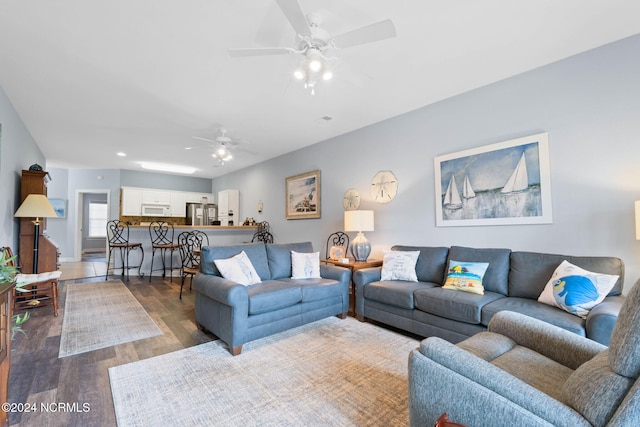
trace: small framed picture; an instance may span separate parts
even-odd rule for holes
[[[50,198],[48,199],[57,215],[58,218],[65,218],[66,216],[66,201],[65,199],[55,198]]]
[[[285,187],[285,204],[286,219],[297,219],[320,218],[320,170],[313,171],[293,176],[286,178]]]

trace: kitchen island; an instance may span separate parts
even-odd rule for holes
[[[186,231],[199,230],[208,235],[210,245],[236,244],[239,243],[250,242],[254,234],[258,228],[257,226],[198,226],[174,225],[174,236],[173,241],[177,244],[179,234]],[[141,243],[144,253],[144,258],[141,267],[141,273],[148,277],[150,271],[152,254],[151,239],[149,231],[149,225],[130,225],[129,243]],[[137,268],[130,268],[129,274],[134,275],[138,273],[137,266],[140,265],[142,253],[138,250],[132,250],[129,255],[129,265]],[[109,267],[109,275],[120,276],[123,269],[119,268],[112,270],[114,265],[120,267],[121,263],[119,252],[115,249],[112,254],[111,264]],[[173,256],[173,276],[179,278],[179,271],[181,264],[179,250],[175,250]],[[156,251],[154,262],[154,267],[153,276],[162,276],[162,270],[156,270],[161,264],[160,251]],[[167,251],[165,262],[168,267],[170,262],[170,252]],[[166,278],[170,277],[170,272],[167,267]]]

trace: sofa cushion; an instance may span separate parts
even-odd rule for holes
[[[482,295],[445,289],[440,287],[417,289],[414,293],[415,305],[416,308],[427,313],[450,319],[467,323],[477,324],[481,323],[481,313],[482,307],[491,302],[505,297],[501,294],[487,291]]]
[[[460,260],[468,262],[487,262],[489,265],[483,279],[483,286],[486,291],[494,292],[506,295],[508,294],[508,288],[510,257],[511,250],[507,249],[485,248],[472,248],[453,246],[449,249],[448,260]]]
[[[257,285],[249,286],[247,290],[249,302],[249,314],[252,315],[273,311],[297,304],[302,301],[302,292],[301,288],[298,284],[294,283],[273,280],[269,280]]]
[[[443,287],[445,289],[457,290],[467,292],[484,295],[483,278],[490,263],[467,262],[454,260],[449,260],[449,265],[447,277]]]
[[[320,273],[319,252],[306,253],[302,253],[294,251],[291,251],[291,258],[292,270],[291,279],[321,278]]]
[[[400,251],[420,251],[415,268],[418,281],[423,282],[442,284],[444,280],[446,269],[447,254],[449,249],[446,247],[429,247],[411,246],[395,245],[390,249]]]
[[[299,286],[301,290],[302,294],[301,302],[307,302],[327,299],[334,296],[339,296],[343,294],[343,288],[341,283],[335,280],[320,278],[294,279],[289,279],[286,278],[277,280],[286,283],[292,286]]]
[[[592,308],[603,301],[618,279],[618,275],[610,275],[591,272],[574,265],[565,260],[555,270],[538,299],[539,302],[557,307],[576,315],[585,318]]]
[[[232,245],[208,246],[204,246],[201,251],[201,273],[222,276],[219,270],[215,265],[214,260],[219,259],[229,258],[244,251],[247,255],[256,271],[262,280],[269,280],[271,276],[267,259],[267,254],[264,243],[261,242],[257,243],[252,243]]]
[[[372,300],[407,309],[414,309],[414,291],[421,289],[426,289],[438,286],[435,283],[403,281],[379,281],[373,282],[364,287],[364,297],[368,300]]]
[[[224,278],[246,286],[261,283],[261,280],[251,262],[244,251],[239,252],[241,253],[232,257],[223,259],[218,259],[214,260],[214,263]]]
[[[420,251],[401,251],[393,250],[391,251],[384,251],[383,262],[381,273],[381,280],[403,280],[417,282],[418,280],[416,274],[416,264]]]
[[[570,314],[562,310],[540,303],[535,300],[526,298],[506,297],[491,302],[483,307],[481,324],[487,325],[493,316],[499,311],[506,310],[520,313],[538,319],[565,329],[582,336],[586,336],[585,325],[585,320],[579,317]]]
[[[291,251],[302,253],[308,253],[313,252],[313,250],[311,242],[305,242],[301,243],[273,244],[265,244],[268,262],[268,266],[272,279],[290,278],[292,274],[291,255]]]
[[[611,257],[585,257],[529,252],[511,252],[511,262],[509,276],[509,296],[536,299],[542,292],[547,282],[560,263],[565,260],[573,264],[590,271],[595,271],[605,274],[619,275],[619,278],[613,288],[609,293],[610,296],[621,295],[624,276],[624,264],[619,258]]]

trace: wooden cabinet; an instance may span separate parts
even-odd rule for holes
[[[20,225],[19,250],[19,265],[21,273],[29,274],[34,272],[33,257],[35,230],[32,218],[20,218]],[[41,219],[37,271],[41,272],[54,271],[59,269],[59,254],[57,245],[52,242],[43,232],[46,228],[46,219]],[[47,195],[47,189],[46,185],[50,178],[49,174],[44,171],[38,171],[22,170],[21,193],[21,204],[29,194],[42,194]]]
[[[121,216],[141,216],[142,194],[142,190],[134,188],[127,188],[123,187],[121,193]]]
[[[8,386],[9,380],[10,358],[11,330],[12,307],[11,300],[12,290],[15,284],[9,283],[1,283],[0,286],[0,403],[8,402]],[[8,426],[8,412],[0,410],[0,426]]]

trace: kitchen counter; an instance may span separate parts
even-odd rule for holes
[[[250,242],[254,234],[258,228],[257,226],[200,226],[174,225],[174,234],[173,241],[177,243],[179,234],[185,231],[194,230],[199,230],[204,232],[209,237],[209,245],[235,244]],[[129,239],[129,243],[141,243],[144,251],[144,257],[141,268],[142,273],[147,277],[151,266],[151,258],[152,254],[151,239],[149,231],[149,225],[138,225],[129,225],[130,232]],[[174,280],[180,280],[180,276],[179,269],[181,264],[179,250],[175,250],[173,254],[173,272]],[[140,264],[140,260],[141,254],[139,250],[132,250],[129,256],[129,266],[136,266]],[[160,253],[157,249],[153,264],[154,268],[153,276],[158,276],[162,274],[162,270],[154,270],[161,265]],[[115,249],[112,256],[111,264],[113,267],[113,258],[117,256],[116,265],[121,266],[121,261]],[[114,270],[110,270],[110,274],[121,275],[121,269]],[[169,251],[167,251],[166,262],[168,267],[170,260]],[[129,273],[134,276],[137,272],[137,269],[132,268]],[[167,267],[166,277],[168,281],[170,273]]]

